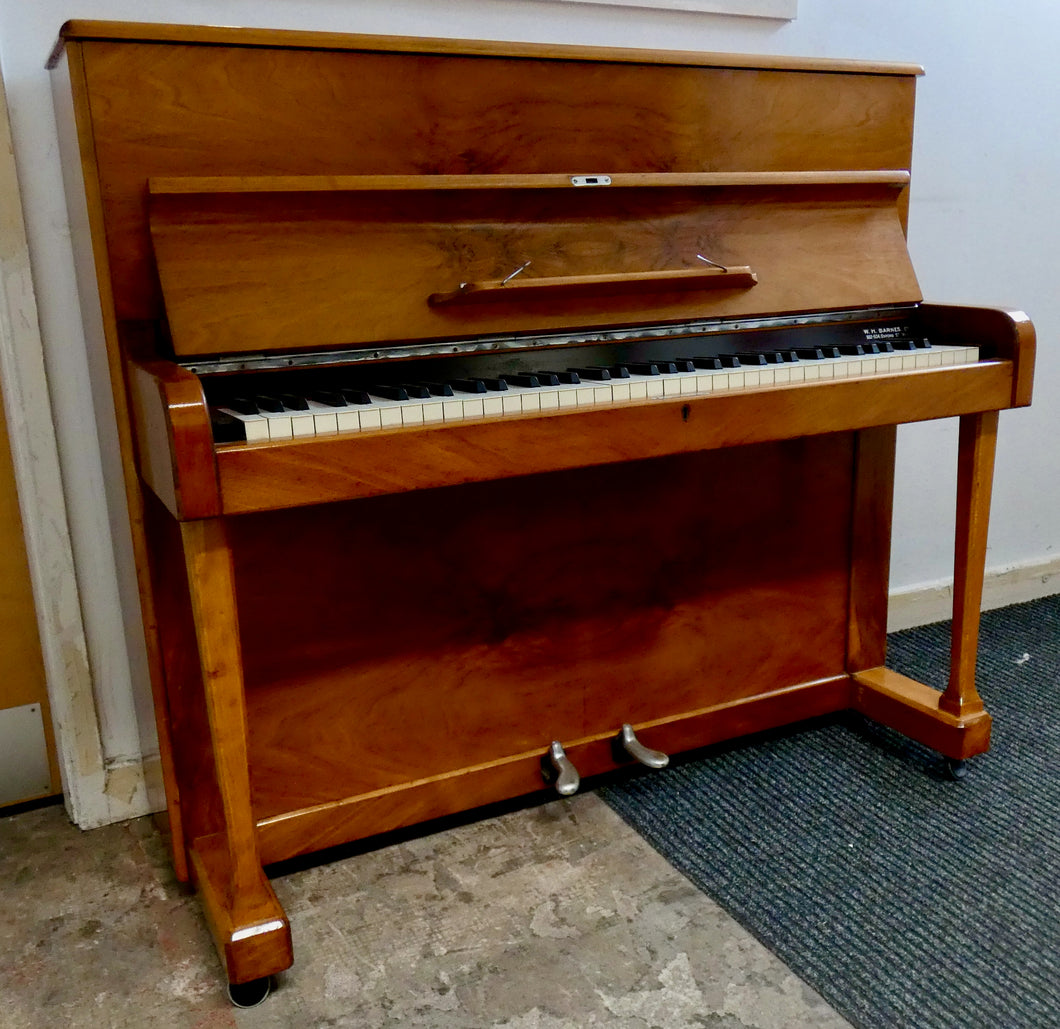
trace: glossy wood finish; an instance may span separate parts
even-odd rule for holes
[[[861,713],[955,760],[963,760],[989,749],[991,718],[984,710],[962,717],[943,710],[940,705],[941,695],[939,691],[881,666],[855,673],[853,677],[854,683],[853,706]]]
[[[398,339],[417,339],[736,316],[821,308],[840,309],[920,300],[897,209],[898,193],[890,187],[858,185],[780,189],[602,188],[339,193],[170,195],[155,196],[149,223],[176,353],[180,355],[336,347]],[[728,267],[751,267],[755,277],[710,278],[697,254]],[[472,285],[463,303],[438,303],[460,295],[459,283],[495,283],[487,302],[467,303],[484,294]],[[689,274],[710,290],[689,291],[679,279]],[[529,267],[503,288],[498,284],[529,261]]]
[[[322,805],[290,811],[281,816],[258,820],[261,859],[271,863],[384,831],[414,824],[538,790],[541,782],[541,753],[539,749],[412,782],[402,786],[338,799]],[[678,753],[847,709],[852,706],[852,681],[844,675],[704,707],[634,726],[639,739],[647,745],[671,753]],[[568,756],[583,775],[590,776],[615,770],[616,764],[612,743],[619,730],[608,731],[564,744]]]
[[[849,563],[850,573],[846,669],[853,672],[881,665],[885,660],[895,456],[897,427],[891,424],[857,432],[854,456],[854,490]]]
[[[64,23],[48,63],[49,69],[58,62],[69,42],[91,40],[293,48],[309,50],[357,50],[448,55],[514,55],[535,60],[550,59],[593,62],[625,62],[793,71],[849,72],[878,75],[919,76],[924,70],[917,64],[858,60],[656,50],[645,50],[554,44],[522,43],[323,32],[125,22],[74,19]]]
[[[429,294],[428,305],[476,303],[518,304],[524,300],[556,303],[573,297],[586,298],[609,297],[614,304],[614,298],[638,293],[699,292],[704,290],[747,289],[757,284],[758,278],[751,268],[743,266],[730,268],[658,270],[563,276],[516,278],[507,275],[504,279],[475,282],[462,282],[452,291]]]
[[[394,191],[566,189],[576,185],[571,174],[541,174],[391,175],[323,176],[301,175],[273,176],[191,176],[149,179],[149,190],[152,195],[173,195],[233,193],[372,192]],[[608,182],[598,188],[646,188],[820,185],[887,185],[904,188],[911,181],[907,170],[869,170],[829,171],[811,170],[807,171],[647,173],[631,173],[607,175]]]
[[[169,362],[156,361],[143,363],[131,362],[128,375],[131,413],[136,436],[139,469],[144,481],[176,518],[189,519],[209,517],[220,513],[220,499],[211,429],[200,381],[196,376]]]
[[[978,345],[985,356],[999,358],[1012,362],[1013,368],[1011,399],[1006,406],[1016,407],[1027,406],[1031,403],[1036,350],[1036,340],[1034,327],[1027,315],[1021,311],[953,305],[923,304],[918,310],[924,332],[938,343],[960,340],[968,345]]]
[[[566,330],[915,302],[920,296],[904,245],[915,67],[77,21],[63,30],[78,139],[74,194],[88,196],[90,243],[125,463],[178,874],[197,883],[230,982],[247,982],[291,964],[291,932],[261,864],[541,789],[541,756],[559,739],[584,776],[620,766],[610,741],[628,721],[647,745],[673,753],[852,706],[958,759],[986,749],[990,728],[971,681],[995,412],[1030,400],[1034,333],[1024,315],[921,305],[909,317],[935,340],[980,346],[979,364],[544,414],[276,442],[214,446],[201,383],[172,356],[324,350],[356,344]],[[884,656],[895,425],[942,416],[963,417],[954,680],[945,694],[887,671]],[[719,289],[677,289],[720,281],[696,253],[744,277]],[[573,186],[576,175],[611,175],[611,186]]]
[[[650,52],[625,51],[625,61],[553,59],[533,47],[534,58],[506,55],[498,44],[489,56],[437,55],[402,48],[399,42],[363,38],[364,50],[310,50],[288,47],[171,45],[89,39],[76,47],[84,56],[93,122],[94,152],[108,206],[110,266],[119,318],[156,318],[162,310],[147,225],[147,179],[199,176],[597,174],[910,170],[914,76],[837,71],[798,71],[653,63]]]
[[[975,686],[976,659],[978,650],[979,613],[981,608],[989,513],[998,423],[998,411],[985,412],[961,418],[959,438],[954,596],[950,679],[939,705],[941,711],[963,718],[983,712],[983,705]]]
[[[290,965],[292,958],[289,923],[264,876],[257,852],[255,823],[252,815],[247,742],[247,726],[240,641],[231,550],[224,521],[219,519],[183,520],[181,534],[216,787],[220,803],[221,830],[212,836],[195,838],[190,845],[194,877],[202,894],[208,919],[231,982],[238,983],[261,978]]]

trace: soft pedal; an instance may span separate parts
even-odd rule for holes
[[[566,754],[562,744],[558,741],[552,741],[548,752],[542,759],[542,773],[546,782],[552,784],[559,795],[565,797],[573,795],[580,787],[580,776],[575,767]]]

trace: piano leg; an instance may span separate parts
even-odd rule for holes
[[[220,517],[181,523],[181,533],[204,696],[221,818],[219,831],[193,838],[190,849],[192,875],[203,901],[208,922],[231,985],[263,979],[291,965],[293,959],[289,923],[261,867],[251,802],[247,746],[247,726],[232,559],[224,521]]]
[[[998,415],[997,410],[960,417],[955,552],[955,570],[950,679],[942,693],[881,666],[851,671],[854,684],[854,706],[862,713],[940,752],[947,760],[948,769],[954,777],[962,777],[964,760],[989,748],[991,720],[975,687],[975,670]]]
[[[960,420],[956,541],[950,679],[939,705],[941,710],[958,717],[965,717],[983,711],[983,704],[974,685],[990,505],[998,420],[998,411],[962,416]]]

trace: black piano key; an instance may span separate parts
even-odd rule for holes
[[[676,363],[668,360],[658,360],[653,363],[657,366],[660,374],[676,374],[678,370]]]
[[[525,388],[539,388],[541,383],[536,375],[519,373],[506,373],[501,377],[510,385]]]
[[[252,399],[245,397],[232,397],[224,405],[240,414],[249,415],[255,415],[260,413],[258,405]]]
[[[308,411],[308,400],[304,397],[298,396],[291,394],[282,394],[279,398],[283,405],[284,409],[294,411]]]
[[[348,405],[365,405],[373,403],[371,398],[367,392],[359,389],[343,388],[340,392]]]
[[[284,411],[284,405],[281,399],[268,395],[257,395],[254,400],[260,412],[281,413]]]
[[[310,399],[317,403],[330,407],[339,408],[346,407],[347,403],[341,392],[334,390],[316,390],[310,394]]]
[[[795,349],[787,349],[775,352],[780,356],[782,363],[796,363],[799,361],[799,357]]]
[[[889,341],[878,341],[872,345],[874,345],[880,353],[894,353],[894,345]]]
[[[659,375],[660,371],[658,365],[654,363],[644,362],[632,362],[627,366],[632,374],[651,376]]]
[[[846,344],[840,344],[838,348],[841,354],[848,356],[864,356],[866,352],[865,348],[862,344],[856,343],[850,343]]]
[[[455,391],[474,394],[485,394],[487,390],[485,382],[479,379],[452,379],[449,383]]]
[[[916,349],[931,349],[931,343],[928,338],[918,338],[914,340],[914,345]]]
[[[761,353],[741,352],[737,356],[742,365],[751,367],[760,366],[764,366],[768,363],[765,354]]]
[[[627,379],[631,376],[629,370],[625,365],[612,365],[607,367],[612,379]]]
[[[403,388],[410,399],[429,399],[431,395],[429,388],[423,384],[411,383],[402,383],[400,388]]]
[[[687,373],[695,371],[695,364],[691,359],[679,358],[675,358],[670,363],[676,372],[683,373]]]
[[[723,367],[730,368],[738,368],[742,366],[740,360],[736,355],[728,354],[721,354],[717,356],[721,362]]]
[[[825,359],[825,355],[822,349],[818,347],[805,348],[800,346],[795,352],[800,359],[805,360],[821,360]]]
[[[763,354],[767,364],[779,365],[784,363],[784,357],[782,352],[778,351],[768,351]]]
[[[827,359],[833,359],[841,357],[840,352],[837,346],[825,345],[820,347],[823,357]]]
[[[503,378],[485,378],[481,381],[485,384],[487,391],[495,392],[499,392],[508,390],[508,386]]]
[[[416,384],[425,388],[433,396],[450,397],[454,395],[454,390],[450,384],[442,382],[424,382]]]
[[[719,370],[724,367],[719,357],[715,356],[705,356],[693,358],[692,362],[695,368],[703,370]]]
[[[534,373],[544,385],[575,384],[579,384],[581,380],[577,373],[568,370],[546,371],[537,370]]]
[[[407,401],[409,396],[405,389],[399,385],[392,385],[380,384],[367,387],[369,393],[382,398],[395,401]]]
[[[243,422],[233,416],[222,411],[210,410],[213,440],[218,443],[244,442],[246,438],[245,426]],[[258,412],[240,412],[245,414]],[[229,405],[235,410],[234,405]]]
[[[611,377],[610,372],[606,367],[600,366],[590,366],[586,367],[575,367],[568,370],[578,375],[580,379],[591,381],[601,381],[610,380]]]

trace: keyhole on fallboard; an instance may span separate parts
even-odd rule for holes
[[[686,404],[682,406],[681,413],[683,421],[686,422],[689,420],[691,410],[690,405]]]

